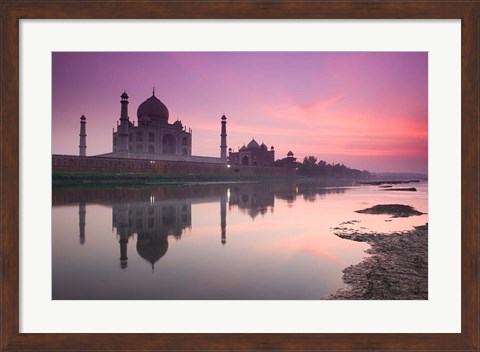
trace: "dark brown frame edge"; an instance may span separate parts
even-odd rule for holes
[[[480,348],[479,341],[479,150],[479,1],[387,1],[383,2],[343,1],[209,1],[205,2],[185,1],[42,1],[2,0],[1,33],[1,118],[0,122],[1,172],[1,272],[2,276],[1,297],[1,348],[6,351],[38,350],[142,350],[146,351],[157,350],[451,350],[476,351]],[[89,19],[93,18],[111,19],[235,19],[239,18],[268,19],[461,19],[462,23],[462,122],[462,171],[461,182],[462,228],[461,241],[462,255],[461,334],[358,334],[354,333],[340,334],[111,334],[19,334],[19,19]]]

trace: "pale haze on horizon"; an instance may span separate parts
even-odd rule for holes
[[[87,119],[87,156],[112,152],[112,129],[116,127],[120,114],[120,96],[125,89],[129,96],[129,118],[137,123],[137,107],[152,94],[153,86],[156,95],[169,109],[171,123],[178,119],[192,131],[192,155],[220,157],[220,119],[223,113],[227,118],[227,145],[235,151],[252,139],[275,147],[275,159],[281,159],[291,150],[299,162],[311,155],[326,162],[344,164],[352,168],[374,172],[412,172],[428,174],[428,53],[424,52],[118,52],[54,52],[52,58],[52,153],[57,154],[78,155],[80,117],[83,113]]]

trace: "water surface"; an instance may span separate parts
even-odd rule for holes
[[[412,184],[419,192],[387,192],[375,186],[297,184],[293,183],[250,183],[108,188],[54,188],[52,218],[53,237],[52,242],[53,260],[52,299],[298,299],[320,299],[344,286],[341,269],[361,261],[368,244],[342,239],[333,234],[332,229],[347,221],[356,220],[360,222],[347,225],[362,231],[386,232],[411,229],[413,225],[428,223],[427,215],[396,219],[381,215],[358,214],[353,211],[379,204],[408,204],[423,212],[427,212],[427,183]]]

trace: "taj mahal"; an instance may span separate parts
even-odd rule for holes
[[[264,143],[258,144],[253,138],[246,146],[244,145],[236,151],[229,148],[227,157],[227,133],[226,129],[227,119],[225,115],[221,115],[220,142],[220,157],[198,156],[192,155],[192,130],[186,128],[178,118],[173,123],[169,122],[170,114],[167,107],[155,94],[155,89],[153,89],[152,96],[148,98],[139,105],[136,112],[137,118],[137,125],[131,121],[129,114],[129,96],[125,90],[120,97],[120,116],[112,135],[112,152],[96,155],[95,157],[107,158],[136,159],[195,162],[214,164],[226,164],[248,166],[272,166],[275,161],[275,153],[273,145],[269,149]],[[83,114],[80,119],[80,134],[79,157],[86,157],[87,144],[86,139],[86,118]]]
[[[212,163],[227,163],[226,148],[226,117],[223,116],[221,148],[222,152],[219,158],[192,156],[192,130],[186,128],[178,118],[174,123],[169,122],[170,113],[165,104],[157,98],[153,89],[152,96],[141,103],[137,109],[137,126],[130,119],[128,110],[129,96],[125,90],[121,95],[121,101],[120,116],[112,136],[112,152],[96,156],[103,157],[160,160],[205,162]],[[80,152],[86,148],[82,144],[82,130],[80,136]]]

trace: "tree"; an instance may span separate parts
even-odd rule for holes
[[[316,174],[316,166],[317,158],[314,156],[309,156],[304,158],[303,163],[300,165],[299,170],[299,174],[304,175],[312,176]]]

